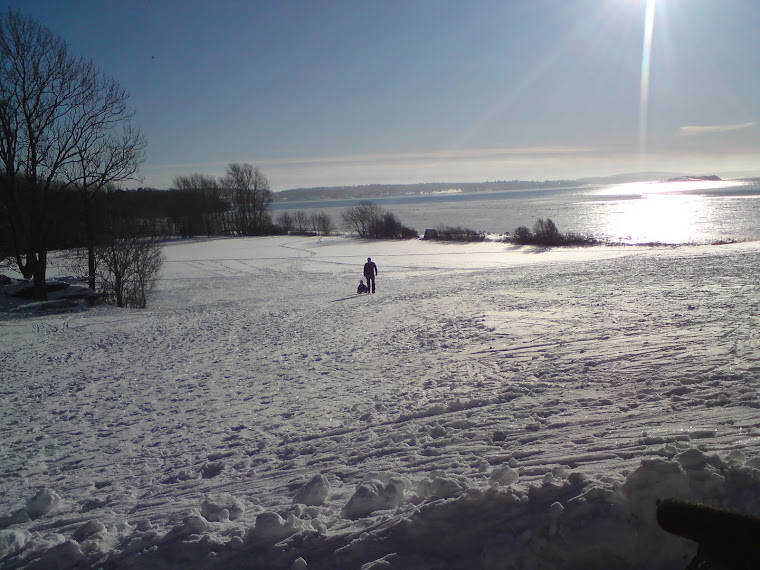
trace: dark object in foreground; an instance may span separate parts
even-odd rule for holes
[[[658,500],[656,515],[659,525],[667,532],[698,542],[697,554],[686,570],[719,570],[757,568],[760,561],[760,518],[746,514],[690,501],[677,499]]]

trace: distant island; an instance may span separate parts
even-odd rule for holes
[[[615,175],[613,176],[575,179],[545,180],[519,180],[472,182],[442,182],[407,184],[371,184],[365,185],[298,188],[274,192],[273,199],[274,203],[350,199],[373,199],[403,196],[411,196],[431,194],[442,194],[517,191],[544,189],[558,189],[597,184],[613,184],[662,180],[677,175],[671,172],[648,172]],[[721,180],[717,177],[698,177],[680,176],[670,180]]]
[[[706,181],[722,181],[722,179],[716,175],[708,175],[706,176],[684,176],[667,179],[665,182],[683,182]]]

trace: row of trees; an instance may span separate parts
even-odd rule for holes
[[[176,197],[181,209],[176,215],[183,237],[192,237],[196,235],[240,235],[249,236],[270,233],[272,224],[269,210],[272,200],[272,195],[268,179],[260,170],[247,163],[230,163],[227,167],[225,175],[218,179],[211,176],[200,174],[174,177],[173,190],[182,194]]]
[[[0,214],[8,241],[7,247],[21,273],[34,281],[35,299],[47,299],[46,280],[47,261],[52,227],[62,211],[57,208],[61,192],[67,190],[77,193],[79,205],[78,217],[82,220],[88,256],[88,270],[91,287],[95,286],[97,240],[93,207],[94,197],[109,185],[134,178],[145,157],[146,142],[140,131],[131,124],[133,112],[129,106],[127,92],[95,66],[93,62],[70,54],[64,41],[36,21],[10,9],[0,14]]]
[[[330,235],[337,231],[338,227],[329,214],[322,212],[308,214],[302,210],[292,212],[282,211],[273,222],[270,210],[272,197],[266,177],[257,169],[248,164],[228,164],[226,175],[218,179],[202,174],[175,177],[172,190],[167,198],[172,207],[164,226],[165,235],[179,235],[183,237],[193,237],[199,235],[271,235],[288,233]],[[416,231],[403,225],[395,215],[370,201],[362,201],[356,206],[345,210],[341,215],[342,227],[362,238],[377,239],[407,239],[419,236]]]
[[[146,139],[132,123],[133,113],[127,92],[89,60],[72,55],[63,40],[38,22],[10,9],[0,14],[0,257],[9,258],[24,277],[33,279],[35,299],[47,299],[46,275],[49,250],[75,247],[85,251],[79,258],[93,290],[100,285],[103,295],[121,305],[144,305],[144,295],[151,285],[145,281],[160,268],[160,248],[155,235],[258,235],[272,226],[267,212],[272,197],[266,176],[248,164],[230,163],[224,176],[219,181],[198,175],[176,180],[176,193],[138,192],[119,192],[114,189],[122,182],[136,179],[145,157]]]
[[[277,224],[283,233],[332,235],[337,229],[332,219],[327,213],[323,212],[308,214],[304,211],[300,210],[292,214],[286,211],[282,212],[277,219]]]

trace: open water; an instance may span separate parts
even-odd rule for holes
[[[512,233],[517,226],[532,227],[538,218],[551,218],[563,233],[570,232],[627,243],[713,243],[725,241],[760,241],[760,181],[727,181],[691,181],[655,182],[609,185],[592,185],[548,190],[544,189],[474,193],[447,193],[374,199],[375,203],[392,212],[406,225],[415,229],[422,234],[427,227],[458,226],[497,234]],[[342,226],[341,215],[344,210],[357,204],[360,200],[336,200],[330,201],[275,203],[272,208],[275,219],[281,210],[328,213],[338,226]]]

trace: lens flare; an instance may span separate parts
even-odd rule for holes
[[[643,160],[646,150],[646,140],[648,116],[648,111],[650,80],[650,69],[653,33],[654,26],[655,6],[656,0],[646,0],[643,41],[641,65],[640,109],[639,116],[639,139],[641,160]]]

